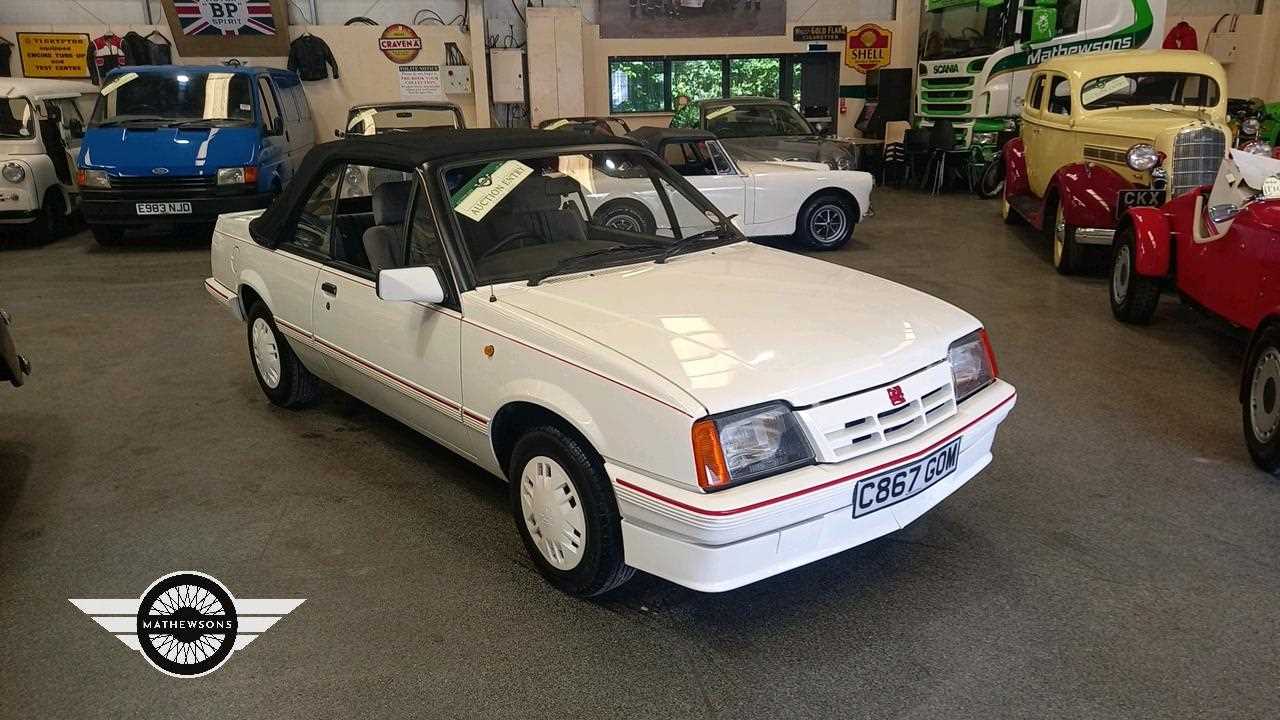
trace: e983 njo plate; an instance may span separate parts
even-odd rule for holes
[[[920,460],[859,481],[856,485],[853,496],[853,517],[860,517],[885,508],[907,499],[927,489],[956,470],[962,438],[957,438]]]

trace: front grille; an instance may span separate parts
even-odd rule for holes
[[[1214,183],[1220,164],[1226,153],[1226,137],[1222,131],[1214,127],[1200,126],[1186,129],[1179,132],[1174,141],[1171,179],[1172,196],[1177,196],[1199,186]]]
[[[944,78],[925,78],[921,80],[920,97],[921,115],[936,115],[959,116],[969,114],[971,101],[973,97],[973,77],[946,77]]]
[[[109,190],[89,190],[89,192],[107,192],[132,198],[147,199],[186,198],[243,193],[246,187],[242,185],[217,185],[215,176],[189,176],[171,177],[165,176],[151,177],[147,176],[119,177],[110,177],[111,186]]]
[[[819,462],[840,462],[909,440],[954,415],[957,410],[950,368],[946,362],[940,362],[888,386],[876,388],[796,411],[807,431]],[[889,391],[894,385],[901,389],[905,402],[896,406],[891,403]]]

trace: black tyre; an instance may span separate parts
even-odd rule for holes
[[[1003,193],[1004,185],[1004,167],[1002,158],[998,155],[985,165],[975,184],[975,191],[981,198],[988,199],[994,198]]]
[[[304,367],[278,329],[270,312],[264,303],[258,302],[250,309],[247,326],[249,353],[254,372],[262,391],[273,404],[287,408],[301,407],[314,400],[318,392],[318,379]]]
[[[1060,201],[1054,203],[1055,216],[1052,227],[1048,228],[1053,245],[1052,259],[1055,270],[1061,275],[1071,275],[1076,273],[1080,264],[1080,249],[1075,240],[1076,227],[1065,222],[1064,212]]]
[[[101,225],[91,225],[90,229],[95,241],[100,245],[106,247],[116,246],[122,243],[125,235],[125,228],[119,226]]]
[[[1146,324],[1150,322],[1158,305],[1160,286],[1156,279],[1140,275],[1136,271],[1136,252],[1132,226],[1127,226],[1117,234],[1113,249],[1109,289],[1110,305],[1114,316],[1120,321],[1135,324]]]
[[[642,234],[654,234],[657,228],[656,221],[651,211],[640,202],[629,199],[620,199],[606,203],[596,211],[594,218],[596,224],[606,227],[627,232]]]
[[[609,479],[596,455],[578,439],[553,424],[534,428],[523,435],[514,448],[509,470],[512,510],[516,526],[529,555],[547,581],[568,594],[585,598],[602,594],[626,582],[635,570],[625,565],[619,512]]]
[[[1251,344],[1243,375],[1241,393],[1243,430],[1250,455],[1255,464],[1265,471],[1274,475],[1280,472],[1280,325],[1272,325],[1260,332]]]
[[[806,202],[798,215],[796,237],[799,242],[808,247],[821,250],[833,250],[844,247],[852,236],[854,227],[858,220],[858,213],[854,204],[844,197],[835,193],[826,192],[815,195]]]
[[[37,243],[49,242],[60,237],[65,227],[65,205],[61,194],[55,188],[46,192],[43,202],[36,220],[30,226],[30,239]]]

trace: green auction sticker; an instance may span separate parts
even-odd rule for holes
[[[507,195],[525,179],[533,173],[533,169],[519,161],[509,160],[507,161],[489,163],[475,176],[451,196],[451,204],[457,212],[475,221],[480,221]]]
[[[714,110],[706,114],[706,119],[709,120],[726,114],[735,110],[735,106],[729,105]]]

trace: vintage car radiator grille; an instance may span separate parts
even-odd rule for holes
[[[1224,133],[1215,127],[1202,127],[1189,128],[1178,133],[1174,141],[1171,180],[1171,196],[1179,195],[1193,188],[1214,182],[1220,164],[1226,153],[1226,139]]]
[[[813,446],[818,462],[842,462],[910,439],[954,415],[957,410],[950,367],[946,362],[939,362],[894,383],[815,405],[797,412]],[[901,388],[903,402],[897,405],[892,403],[890,390]]]

